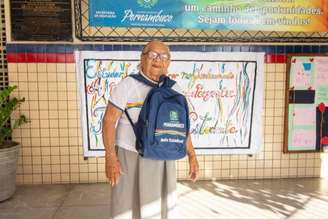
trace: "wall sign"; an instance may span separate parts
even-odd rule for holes
[[[12,40],[23,41],[72,41],[72,29],[71,6],[71,1],[63,0],[14,0],[10,1],[11,9],[11,18]]]
[[[105,0],[89,0],[89,25],[101,27],[144,27],[167,28],[207,29],[226,30],[282,31],[301,32],[328,32],[328,2],[323,0],[296,0],[274,1],[265,1],[261,0],[247,1],[234,0],[226,1],[209,0],[203,1],[165,0],[127,0],[123,1]]]

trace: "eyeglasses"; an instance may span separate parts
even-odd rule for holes
[[[148,58],[154,60],[159,58],[160,60],[164,61],[168,61],[170,59],[170,55],[166,53],[158,53],[150,50],[150,51],[143,53],[143,55],[147,55]]]

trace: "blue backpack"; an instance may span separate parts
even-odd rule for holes
[[[185,96],[172,89],[172,87],[176,82],[165,75],[161,77],[158,85],[155,85],[146,79],[140,74],[134,74],[129,77],[131,77],[148,85],[153,87],[149,92],[146,97],[142,107],[136,124],[133,123],[126,109],[125,110],[126,115],[132,126],[136,137],[136,148],[139,154],[144,158],[158,160],[176,160],[185,157],[186,153],[186,142],[189,132],[189,128],[190,124],[188,106]]]

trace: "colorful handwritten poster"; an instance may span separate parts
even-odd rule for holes
[[[328,32],[328,2],[325,0],[286,0],[272,1],[254,0],[250,1],[234,0],[204,0],[200,1],[182,0],[127,0],[123,1],[105,0],[88,0],[89,26],[100,27],[129,27],[162,28],[214,29],[227,30],[248,30],[302,32]]]
[[[191,124],[190,130],[196,151],[200,154],[253,154],[259,151],[262,141],[263,83],[264,77],[263,67],[264,53],[233,53],[211,52],[171,52],[172,59],[168,75],[177,82],[182,89],[188,100]],[[104,148],[102,142],[102,120],[108,97],[113,87],[123,78],[130,74],[138,73],[137,67],[140,55],[140,51],[104,52],[81,51],[76,53],[77,63],[80,67],[78,74],[81,97],[81,112],[85,156],[100,156],[104,154]]]
[[[287,103],[288,114],[286,135],[285,142],[285,152],[298,151],[321,151],[328,147],[328,74],[328,56],[296,56],[290,57],[290,67],[287,81],[289,82],[287,91],[289,96],[288,105]]]

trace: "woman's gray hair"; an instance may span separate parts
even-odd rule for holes
[[[157,42],[163,44],[164,44],[162,41],[158,40],[153,40],[149,42],[143,47],[141,54],[143,54],[147,52],[148,52],[148,47],[153,43]],[[170,53],[170,49],[168,45],[164,45],[167,47],[169,53]]]

